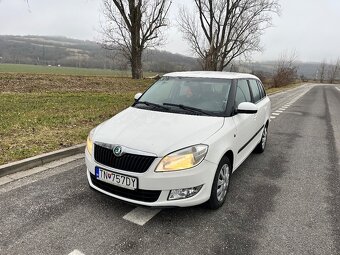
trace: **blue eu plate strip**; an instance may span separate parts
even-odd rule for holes
[[[95,167],[95,176],[98,180],[99,176],[99,167]]]

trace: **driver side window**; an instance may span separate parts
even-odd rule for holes
[[[240,103],[245,102],[251,102],[251,96],[247,80],[238,80],[237,89],[236,91],[235,104],[236,109]]]

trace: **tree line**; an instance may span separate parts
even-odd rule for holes
[[[262,81],[266,81],[269,79],[271,79],[270,87],[278,87],[294,83],[298,80],[302,82],[312,81],[317,82],[324,83],[326,82],[332,84],[340,81],[340,58],[338,58],[336,62],[332,62],[328,63],[325,60],[319,64],[319,65],[316,69],[314,77],[308,77],[300,72],[300,77],[298,74],[297,54],[294,50],[291,54],[283,53],[281,55],[277,61],[273,72],[268,74],[264,74],[263,72],[255,72],[254,74],[258,76]]]
[[[331,63],[327,63],[326,59],[322,62],[321,63],[317,71],[316,75],[316,79],[321,83],[327,82],[331,84],[335,83],[340,73],[340,58],[338,58],[336,62]]]

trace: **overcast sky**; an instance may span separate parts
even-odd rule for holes
[[[284,52],[295,51],[300,61],[335,61],[340,55],[340,0],[281,0],[282,12],[280,16],[273,19],[274,26],[268,29],[261,38],[261,43],[264,49],[262,53],[253,55],[253,60],[275,60]],[[100,36],[98,32],[100,27],[101,8],[102,0],[29,0],[29,5],[23,0],[0,0],[0,34],[5,35],[59,35],[79,39],[98,40]],[[192,55],[176,26],[176,21],[178,9],[184,2],[188,5],[191,0],[173,0],[170,16],[172,26],[165,32],[168,37],[167,44],[160,49],[187,55]]]

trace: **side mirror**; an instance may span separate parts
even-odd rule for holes
[[[255,104],[248,102],[243,102],[239,104],[237,109],[237,113],[244,114],[253,114],[257,113],[258,109],[258,108]]]
[[[136,94],[135,94],[134,98],[136,102],[142,95],[142,93],[138,93]]]

